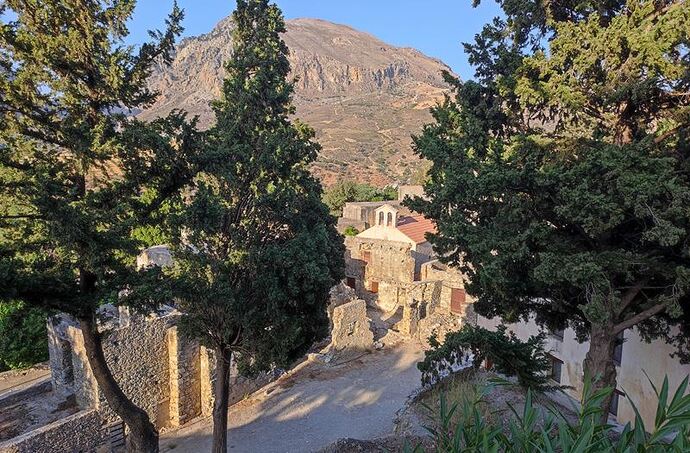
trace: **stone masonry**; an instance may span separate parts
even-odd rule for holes
[[[344,349],[351,350],[370,350],[373,346],[374,339],[367,313],[367,306],[365,300],[355,300],[345,304],[335,307],[333,311],[333,327],[331,339],[331,347],[336,351],[340,351]]]

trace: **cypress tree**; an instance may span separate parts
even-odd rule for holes
[[[343,246],[327,207],[321,202],[321,184],[309,173],[309,166],[316,158],[319,146],[314,140],[314,130],[298,121],[291,121],[293,84],[289,80],[288,50],[280,35],[286,31],[281,11],[266,0],[239,0],[234,15],[233,54],[225,66],[226,73],[221,99],[213,104],[217,122],[208,132],[207,142],[185,204],[175,220],[179,229],[173,242],[174,265],[167,270],[172,292],[184,314],[182,329],[214,351],[216,364],[215,399],[213,413],[213,452],[226,452],[230,365],[235,360],[241,372],[249,374],[275,366],[287,366],[317,340],[327,335],[328,325],[326,307],[330,289],[343,275]]]
[[[435,120],[415,140],[416,152],[434,162],[425,188],[430,200],[415,200],[411,206],[437,221],[439,233],[431,240],[446,262],[461,265],[470,278],[469,291],[477,297],[476,311],[485,316],[499,316],[510,323],[533,317],[540,324],[555,329],[574,327],[579,339],[591,341],[583,369],[597,378],[595,388],[616,387],[616,370],[613,355],[620,334],[634,327],[647,339],[662,337],[676,345],[680,359],[689,360],[690,296],[690,62],[688,58],[690,7],[687,2],[642,0],[574,1],[506,0],[500,2],[506,16],[486,25],[473,43],[464,45],[476,72],[476,79],[462,83],[448,76],[455,95],[433,110]]]
[[[195,128],[178,112],[151,124],[142,124],[126,114],[149,105],[157,95],[145,86],[154,64],[169,62],[175,38],[181,33],[182,11],[175,5],[164,32],[151,32],[152,41],[136,49],[122,44],[136,3],[128,0],[93,1],[59,0],[45,2],[9,0],[0,3],[0,134],[0,300],[18,300],[33,306],[70,313],[79,321],[90,367],[110,406],[129,428],[128,450],[140,452],[158,451],[158,435],[146,412],[133,404],[120,388],[106,364],[97,322],[98,308],[106,302],[118,302],[118,293],[128,285],[133,290],[136,282],[135,259],[142,244],[136,238],[135,230],[145,225],[163,204],[173,203],[179,188],[190,176],[186,161],[196,140]]]

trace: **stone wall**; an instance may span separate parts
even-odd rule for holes
[[[109,448],[103,447],[107,441],[107,432],[102,417],[97,410],[83,411],[27,433],[0,444],[0,453],[45,453],[68,452],[92,452],[99,451],[108,452]]]
[[[399,242],[371,239],[355,238],[346,238],[346,276],[353,278],[358,282],[356,290],[359,297],[366,298],[373,282],[379,283],[384,282],[414,282],[415,261],[411,254],[411,245]]]
[[[334,350],[339,351],[344,349],[351,350],[366,350],[372,348],[374,339],[369,320],[367,316],[367,308],[365,300],[355,300],[345,304],[335,307],[333,313],[333,328],[331,338],[331,346]]]
[[[174,427],[182,426],[192,418],[202,413],[201,388],[200,348],[198,343],[180,337],[177,326],[172,326],[166,331],[168,366],[168,374],[169,380],[167,384],[168,390],[160,393],[169,395],[167,425]]]
[[[198,343],[179,334],[176,326],[182,314],[167,306],[158,313],[148,316],[130,314],[125,308],[99,327],[103,333],[103,350],[110,369],[123,392],[138,406],[145,410],[157,428],[177,427],[197,416],[204,414],[207,409],[210,389],[208,367],[202,358],[201,348]],[[117,422],[119,418],[110,408],[96,381],[86,356],[83,335],[77,323],[64,315],[49,321],[50,354],[51,372],[54,389],[62,394],[73,394],[81,410],[98,410],[102,418],[109,423]]]
[[[447,310],[450,310],[451,293],[453,288],[459,288],[464,289],[466,278],[458,269],[450,267],[441,263],[437,260],[422,264],[420,276],[423,281],[439,281],[443,282],[440,295],[439,302],[440,307]],[[469,307],[474,301],[468,294],[466,297],[466,306]]]

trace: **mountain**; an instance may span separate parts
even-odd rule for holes
[[[448,87],[442,77],[442,71],[451,71],[445,64],[410,48],[398,48],[385,43],[371,35],[346,26],[315,19],[296,19],[287,21],[284,39],[289,48],[292,73],[297,78],[294,101],[296,108],[296,116],[313,127],[323,148],[313,170],[327,186],[343,177],[379,185],[408,180],[420,171],[420,161],[411,151],[411,134],[418,133],[423,125],[431,120],[429,108],[442,98]],[[178,47],[172,66],[158,68],[151,78],[151,86],[162,94],[153,106],[139,115],[144,119],[151,119],[166,114],[173,109],[182,109],[199,116],[201,127],[209,127],[214,119],[208,103],[219,96],[224,72],[223,64],[231,54],[232,21],[226,17],[208,34],[183,40]]]

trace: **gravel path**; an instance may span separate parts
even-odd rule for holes
[[[420,383],[420,374],[415,365],[423,356],[419,347],[413,344],[401,344],[393,348],[375,352],[342,365],[330,366],[312,363],[284,379],[279,380],[275,390],[267,395],[265,390],[230,408],[229,418],[228,451],[239,453],[262,453],[309,452],[318,450],[341,438],[371,439],[391,434],[396,413],[405,403],[408,396]],[[161,435],[161,451],[188,452],[210,451],[212,429],[210,419],[203,419],[178,431]]]
[[[8,371],[0,373],[0,399],[7,397],[12,394],[20,392],[30,387],[41,384],[50,380],[50,370],[45,363],[23,370]]]

